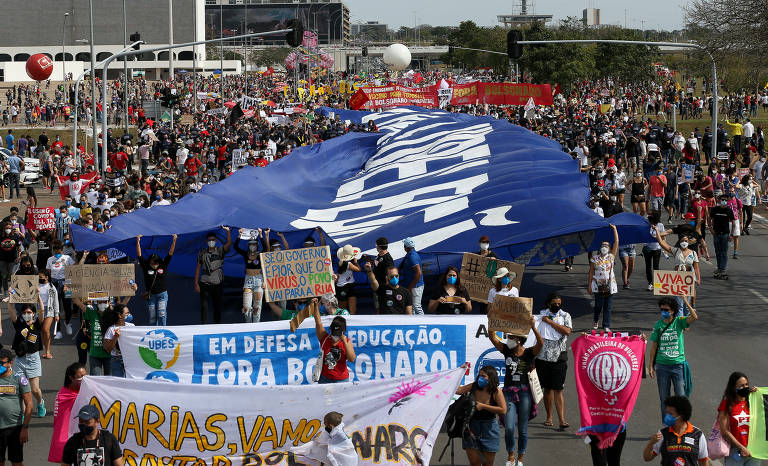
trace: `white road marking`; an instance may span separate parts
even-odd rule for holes
[[[750,292],[753,294],[765,303],[768,303],[768,298],[759,292],[754,290],[750,289]]]

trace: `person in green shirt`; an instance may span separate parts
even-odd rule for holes
[[[5,461],[7,447],[7,459],[14,466],[23,464],[23,444],[28,441],[28,430],[34,404],[29,381],[23,375],[14,373],[13,368],[15,353],[7,348],[0,348],[0,435],[3,439],[4,448],[0,453]]]
[[[690,305],[687,299],[682,299],[691,312],[687,317],[675,316],[678,308],[676,300],[669,296],[664,296],[659,301],[659,309],[661,313],[661,319],[656,322],[650,338],[650,359],[649,377],[657,379],[658,390],[661,403],[661,413],[662,421],[665,414],[664,402],[671,394],[670,386],[672,386],[676,396],[686,396],[685,374],[688,370],[685,356],[684,341],[684,332],[698,317],[697,313]]]

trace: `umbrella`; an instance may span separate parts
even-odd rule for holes
[[[264,100],[260,103],[263,105],[268,106],[273,108],[277,107],[277,105],[274,101],[268,100]]]
[[[222,104],[226,107],[231,110],[235,105],[236,103],[233,101],[229,101]]]

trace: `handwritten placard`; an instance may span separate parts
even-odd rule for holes
[[[511,334],[517,336],[527,336],[531,329],[531,320],[533,304],[533,298],[512,297],[497,295],[489,306],[488,317],[488,332],[500,332],[504,334]]]
[[[56,226],[55,207],[30,208],[27,209],[27,229],[34,230],[55,230]]]
[[[488,291],[495,286],[495,280],[493,277],[497,274],[497,270],[501,268],[506,268],[512,274],[510,277],[512,286],[520,289],[525,266],[509,261],[486,257],[470,253],[464,253],[460,273],[461,284],[468,290],[471,300],[484,303],[487,303]]]
[[[38,275],[12,275],[9,290],[10,303],[20,303],[37,304],[39,292],[38,285]]]
[[[654,295],[689,296],[695,296],[695,274],[691,271],[676,271],[656,270],[654,273]]]
[[[72,297],[89,298],[89,292],[104,292],[113,297],[124,296],[134,296],[135,292],[131,285],[135,282],[135,264],[89,264],[87,265],[76,265],[67,267],[65,272],[66,276],[66,286]]]
[[[264,284],[267,302],[315,297],[328,293],[335,293],[333,276],[332,261],[328,245],[327,246],[313,247],[261,253],[261,261],[263,265]]]

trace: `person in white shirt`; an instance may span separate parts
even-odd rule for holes
[[[68,335],[72,335],[72,330],[70,321],[71,317],[71,310],[64,306],[64,293],[63,289],[65,280],[65,270],[67,266],[75,265],[75,260],[70,256],[62,253],[63,249],[63,242],[57,239],[53,241],[52,245],[53,255],[49,257],[46,263],[46,268],[51,278],[51,282],[56,288],[59,301],[59,309],[64,308],[66,321],[65,330]],[[87,253],[84,253],[83,257],[87,257]]]
[[[126,327],[135,326],[132,322],[133,318],[128,307],[125,304],[119,303],[109,312],[104,314],[104,323],[108,328],[103,338],[103,348],[111,354],[111,375],[114,377],[125,377],[125,370],[122,356],[118,342],[120,335],[121,328]]]
[[[754,126],[751,122],[749,118],[747,118],[745,123],[742,126],[743,136],[743,140],[744,138],[746,145],[750,142],[753,137],[755,131]]]
[[[179,148],[176,153],[176,164],[179,172],[179,176],[183,178],[185,174],[185,163],[189,155],[189,151],[182,142]]]
[[[493,276],[495,286],[489,290],[488,298],[487,300],[489,304],[492,303],[497,295],[515,297],[519,297],[519,289],[511,285],[511,280],[516,277],[516,272],[509,272],[507,268],[503,267],[497,269],[497,273]]]

